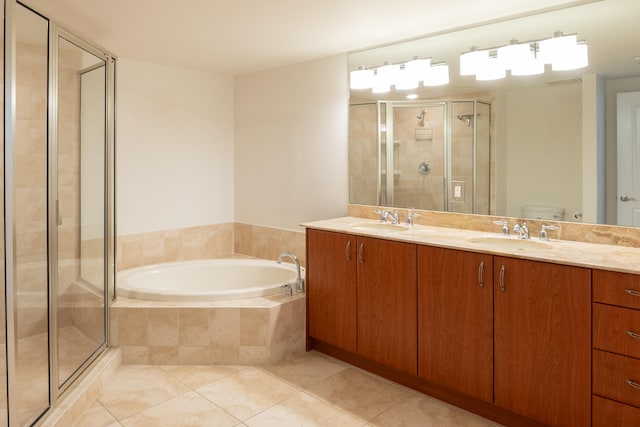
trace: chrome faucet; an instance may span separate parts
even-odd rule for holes
[[[507,220],[497,220],[492,222],[496,225],[502,226],[501,233],[504,236],[508,237],[510,233],[509,232],[508,224]]]
[[[285,251],[279,255],[277,261],[278,265],[282,263],[283,258],[287,257],[291,259],[294,263],[297,269],[296,289],[296,293],[300,293],[304,292],[304,280],[302,279],[301,272],[300,264],[298,258],[290,252]]]
[[[399,224],[399,215],[397,211],[392,213],[386,210],[375,210],[374,213],[376,213],[380,215],[380,222],[382,223],[386,223],[390,216],[391,218],[391,224]]]
[[[549,225],[542,225],[539,239],[543,241],[549,241],[548,230],[556,230],[560,227],[557,226]]]
[[[414,213],[412,209],[409,209],[407,216],[406,223],[409,228],[410,228],[413,226],[414,222],[414,218],[419,217],[420,215],[416,213]]]
[[[513,230],[514,233],[516,233],[518,238],[521,239],[530,239],[530,235],[529,230],[526,224],[522,223],[523,224],[515,224]]]

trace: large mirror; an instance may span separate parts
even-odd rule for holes
[[[640,181],[634,182],[635,163],[640,164],[639,136],[635,126],[640,102],[640,70],[640,35],[637,24],[640,13],[640,3],[636,0],[604,0],[423,38],[349,54],[349,70],[378,67],[388,62],[396,65],[420,56],[445,63],[449,66],[449,83],[441,86],[420,86],[416,89],[398,90],[393,85],[388,93],[375,93],[370,89],[351,89],[349,136],[350,202],[354,203],[571,221],[640,226]],[[531,76],[514,76],[509,71],[503,79],[480,81],[473,76],[460,76],[460,55],[474,47],[487,49],[510,44],[512,40],[526,42],[551,38],[558,30],[564,34],[575,34],[588,45],[588,66],[569,71],[554,71],[548,64],[543,74]]]

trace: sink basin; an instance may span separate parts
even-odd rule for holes
[[[363,223],[351,226],[350,228],[354,230],[370,232],[399,232],[408,231],[409,228],[399,224],[379,223]]]
[[[480,238],[474,238],[467,240],[471,243],[484,245],[495,249],[516,250],[548,250],[553,248],[553,246],[547,243],[539,241],[500,237],[482,237]]]

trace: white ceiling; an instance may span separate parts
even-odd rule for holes
[[[24,0],[25,4],[92,40],[120,57],[232,74],[246,74],[429,34],[568,4],[584,3],[590,1],[555,0],[287,0],[54,0]]]

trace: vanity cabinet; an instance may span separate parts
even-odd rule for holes
[[[552,426],[589,426],[591,416],[590,377],[591,309],[591,269],[496,256],[494,256],[494,405]]]
[[[417,298],[416,275],[416,245],[412,244],[358,236],[357,299],[357,354],[381,364],[413,375],[417,375]]]
[[[640,275],[594,270],[593,275],[593,427],[601,427],[614,425],[623,427],[640,425]]]
[[[309,229],[307,233],[307,294],[310,337],[393,369],[415,375],[417,371],[417,348],[416,245],[367,237]]]
[[[489,403],[493,403],[493,256],[483,254],[418,245],[418,376],[426,380]]]
[[[315,230],[307,230],[307,266],[306,270],[308,313],[308,336],[356,354],[356,261],[355,257],[356,237],[340,233]]]
[[[310,346],[391,379],[509,425],[591,426],[592,410],[603,419],[634,419],[640,400],[621,398],[618,394],[602,392],[592,398],[592,327],[592,269],[353,235],[308,228],[307,233],[307,292]],[[606,364],[622,364],[624,373],[629,361],[620,358]],[[638,359],[638,379],[640,384],[640,363]],[[620,414],[615,404],[625,408]]]

